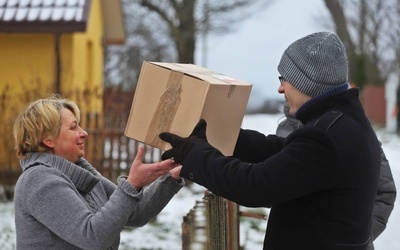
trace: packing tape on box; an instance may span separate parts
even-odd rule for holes
[[[146,135],[146,140],[152,145],[156,147],[161,148],[165,142],[159,139],[159,134],[170,130],[173,121],[181,101],[182,84],[183,72],[171,71],[168,80],[165,92],[161,96],[157,107],[155,111],[148,131]]]

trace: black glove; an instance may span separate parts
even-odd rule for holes
[[[171,144],[172,149],[168,150],[161,155],[162,160],[173,158],[176,163],[182,164],[186,157],[189,152],[194,145],[200,142],[207,142],[206,133],[206,128],[207,124],[205,120],[201,119],[197,124],[188,138],[183,138],[177,135],[168,132],[164,132],[159,135],[160,139],[167,142]]]

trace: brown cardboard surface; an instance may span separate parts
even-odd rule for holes
[[[162,132],[171,132],[183,137],[189,136],[198,121],[203,117],[207,122],[207,136],[209,143],[218,149],[225,155],[232,155],[246,108],[252,85],[212,71],[208,69],[191,64],[144,62],[141,70],[125,132],[126,136],[165,151],[170,148],[169,144],[159,139],[158,135]]]

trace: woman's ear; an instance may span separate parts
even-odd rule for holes
[[[52,139],[44,139],[43,138],[42,143],[48,147],[49,148],[54,148],[54,144]]]

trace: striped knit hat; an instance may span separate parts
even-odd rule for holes
[[[336,34],[328,32],[319,32],[311,34],[296,41],[289,46],[285,51],[278,66],[278,70],[282,77],[297,89],[308,96],[314,97],[340,85],[347,85],[348,69],[346,50],[340,39]]]

